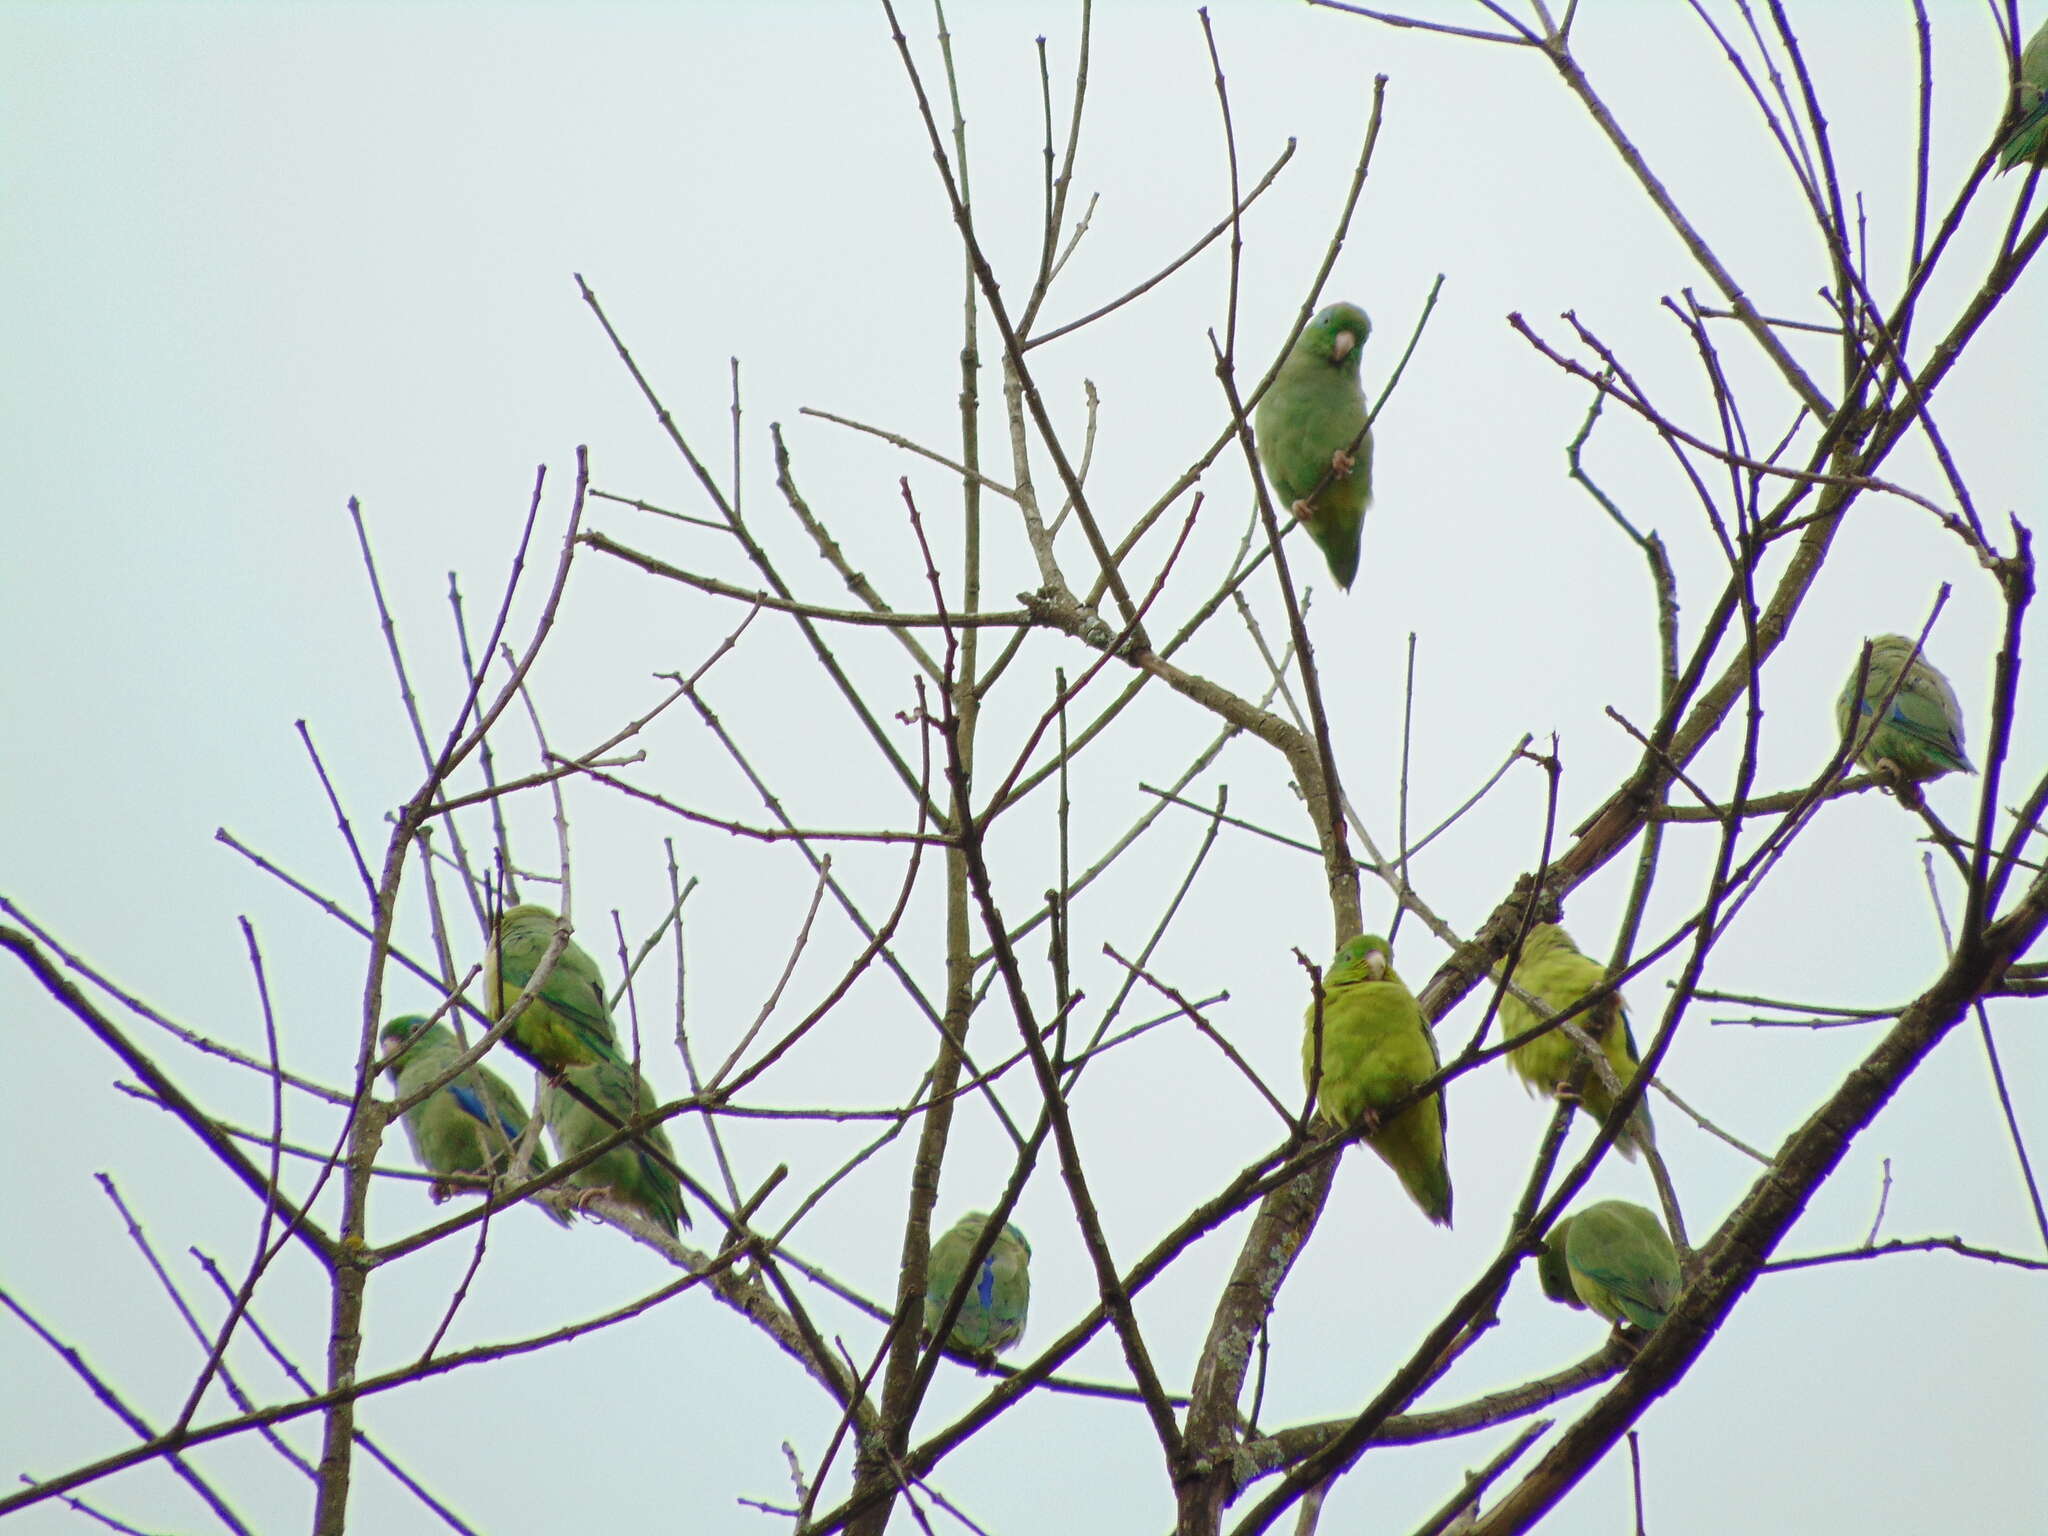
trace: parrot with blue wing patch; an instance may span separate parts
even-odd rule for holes
[[[1029,1244],[1016,1225],[1006,1223],[976,1272],[947,1341],[952,1348],[988,1361],[1023,1337],[1029,1303]],[[929,1339],[962,1279],[973,1249],[990,1219],[985,1212],[969,1212],[934,1242],[930,1256],[924,1304],[924,1328]]]
[[[500,1077],[477,1064],[404,1112],[402,1119],[409,1142],[420,1165],[437,1176],[430,1190],[437,1203],[462,1186],[443,1181],[444,1176],[462,1174],[494,1178],[509,1168],[513,1151],[530,1117],[516,1094]],[[381,1031],[386,1047],[405,1047],[386,1068],[401,1099],[446,1073],[466,1053],[450,1029],[438,1023],[423,1029],[424,1017],[412,1015],[391,1020]],[[538,1174],[550,1165],[537,1143],[532,1151],[530,1169]],[[537,1201],[535,1205],[564,1226],[568,1217]]]
[[[1627,1323],[1652,1331],[1668,1316],[1684,1283],[1675,1249],[1658,1218],[1643,1206],[1617,1199],[1594,1203],[1554,1223],[1538,1262],[1539,1282],[1548,1298],[1576,1308],[1589,1308],[1618,1326]]]
[[[1853,668],[1837,701],[1837,729],[1847,735],[1854,721],[1857,763],[1874,772],[1890,770],[1903,783],[1914,784],[1955,771],[1975,773],[1964,751],[1960,706],[1947,679],[1922,656],[1914,656],[1915,642],[1904,635],[1888,634],[1872,639],[1868,664],[1858,696],[1858,668]],[[1885,706],[1883,720],[1870,730],[1870,722],[1880,704]]]

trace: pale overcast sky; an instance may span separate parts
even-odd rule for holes
[[[0,890],[122,985],[197,1029],[259,1055],[265,1048],[238,913],[255,924],[287,1061],[340,1084],[357,1043],[362,955],[341,927],[212,839],[220,826],[353,908],[363,903],[294,722],[303,719],[358,833],[381,849],[384,817],[418,787],[417,757],[346,513],[360,499],[426,713],[437,738],[460,694],[447,606],[450,571],[480,629],[495,604],[538,465],[548,465],[541,566],[587,443],[597,487],[701,515],[702,497],[579,298],[583,274],[690,437],[721,475],[729,461],[729,358],[739,359],[746,503],[758,531],[812,601],[850,601],[789,516],[773,480],[768,424],[784,423],[799,485],[900,608],[929,608],[896,478],[907,474],[943,559],[957,549],[958,489],[932,464],[799,413],[806,405],[957,445],[960,254],[915,107],[878,5],[0,4],[0,462],[9,517],[0,607]],[[1411,822],[1433,826],[1499,763],[1517,736],[1558,732],[1564,761],[1559,824],[1568,830],[1637,760],[1605,706],[1646,725],[1656,714],[1653,611],[1640,556],[1563,476],[1587,395],[1507,328],[1513,310],[1566,345],[1568,309],[1696,424],[1712,420],[1688,336],[1658,301],[1687,287],[1720,301],[1540,57],[1292,5],[1217,0],[1211,7],[1248,181],[1294,136],[1298,149],[1246,226],[1240,352],[1263,368],[1324,252],[1377,74],[1390,80],[1376,159],[1328,292],[1378,321],[1364,362],[1375,389],[1389,371],[1434,278],[1441,302],[1378,432],[1362,577],[1349,595],[1309,575],[1339,757],[1362,814],[1392,842],[1406,636],[1417,634]],[[2048,1353],[2039,1275],[1924,1255],[1762,1278],[1690,1376],[1641,1423],[1650,1532],[2015,1531],[2048,1502]],[[788,1525],[734,1502],[789,1496],[785,1438],[810,1469],[837,1414],[820,1390],[735,1314],[699,1294],[565,1350],[461,1374],[365,1404],[361,1423],[478,1530],[779,1532]],[[117,1181],[180,1284],[210,1296],[187,1249],[247,1264],[257,1208],[161,1112],[118,1092],[119,1065],[11,961],[0,967],[11,1071],[0,1157],[0,1285],[105,1373],[154,1424],[176,1413],[199,1359],[92,1175]],[[1501,1066],[1458,1081],[1450,1097],[1458,1227],[1431,1229],[1364,1154],[1351,1155],[1275,1317],[1264,1425],[1354,1412],[1494,1250],[1545,1115]],[[1821,321],[1825,257],[1739,81],[1677,0],[1587,0],[1577,30],[1585,66],[1641,149],[1765,312]],[[1074,212],[1099,193],[1092,225],[1046,307],[1052,323],[1086,313],[1186,248],[1228,203],[1217,109],[1191,4],[1099,5]],[[1903,1002],[1938,972],[1918,822],[1875,794],[1833,804],[1744,911],[1708,975],[1717,989],[1875,1006]],[[578,930],[612,970],[611,909],[637,939],[667,903],[662,837],[701,884],[690,908],[690,1019],[704,1054],[722,1059],[774,987],[814,883],[802,858],[634,806],[592,785],[571,787]],[[1955,585],[1931,644],[1981,742],[2000,619],[1990,581],[1924,510],[1865,497],[1769,678],[1759,786],[1803,783],[1834,742],[1831,701],[1865,634],[1919,628],[1944,580]],[[1959,1027],[1851,1152],[1783,1248],[1787,1255],[1862,1241],[1891,1159],[1884,1236],[1948,1235],[2039,1257],[2036,1232],[1974,1025]],[[1084,378],[1101,394],[1090,495],[1113,536],[1205,449],[1225,418],[1204,333],[1225,317],[1220,245],[1118,316],[1034,354],[1049,407],[1078,442]],[[1137,1255],[1274,1139],[1274,1121],[1211,1048],[1182,1023],[1104,1058],[1073,1102],[1105,1221],[1120,1259]],[[1291,946],[1323,955],[1331,928],[1317,862],[1226,833],[1155,963],[1291,1093],[1303,987]],[[1170,1496],[1144,1414],[1131,1404],[1037,1396],[942,1465],[933,1481],[986,1531],[1161,1531]],[[585,551],[535,696],[553,741],[580,751],[661,696],[657,673],[691,669],[743,611]],[[788,626],[765,613],[705,684],[801,824],[902,825],[906,801]],[[1044,33],[1063,125],[1074,57],[1075,7],[956,1],[955,46],[980,228],[1014,303],[1037,256],[1041,140],[1034,37]],[[1844,185],[1860,194],[1880,294],[1895,293],[1911,220],[1915,42],[1909,6],[1869,0],[1790,5],[1824,94]],[[2038,527],[2047,298],[2032,270],[1942,389],[1938,417],[1994,533],[2011,510]],[[643,1294],[673,1272],[616,1233],[515,1211],[498,1223],[451,1345],[509,1339]],[[1707,1115],[1776,1148],[1878,1036],[1714,1026],[1700,1004],[1686,1017],[1665,1075]],[[865,978],[754,1103],[900,1104],[930,1060],[931,1030],[885,974]],[[48,1476],[120,1448],[127,1434],[41,1342],[0,1319],[0,1478]],[[1150,695],[1075,778],[1075,860],[1092,861],[1216,731],[1183,700]],[[1203,823],[1180,812],[1075,906],[1076,981],[1090,1028],[1199,844]],[[1535,861],[1542,776],[1526,766],[1417,862],[1422,894],[1461,934]],[[1688,645],[1713,596],[1722,561],[1669,454],[1611,410],[1590,461],[1637,523],[1671,546]],[[1993,132],[2004,64],[1976,0],[1933,0],[1935,207],[1941,210]],[[829,1198],[790,1240],[873,1297],[892,1294],[908,1164],[906,1137]],[[1324,1532],[1408,1532],[1514,1430],[1374,1454],[1337,1488]],[[1525,1270],[1500,1327],[1424,1400],[1449,1405],[1557,1369],[1602,1337],[1592,1316],[1547,1304]],[[1035,1250],[1027,1358],[1094,1301],[1094,1281],[1050,1155],[1017,1215]],[[678,706],[647,733],[638,782],[690,807],[757,822],[761,804],[695,715]],[[872,1127],[740,1120],[727,1133],[741,1185],[792,1175],[763,1213],[779,1223]],[[1145,1294],[1140,1309],[1163,1376],[1181,1390],[1242,1235],[1241,1217]],[[446,1247],[380,1272],[371,1288],[364,1371],[419,1353],[469,1259]],[[304,1528],[311,1485],[253,1438],[195,1456],[254,1530]],[[1659,1130],[1696,1237],[1730,1210],[1756,1166],[1658,1103]],[[1165,610],[1175,623],[1216,580],[1242,532],[1248,482],[1227,452]],[[1275,754],[1243,740],[1190,793],[1306,836]],[[758,583],[720,535],[593,502],[588,525],[748,588]],[[325,1340],[325,1289],[296,1251],[273,1269],[256,1313],[317,1377]],[[985,761],[1008,764],[1053,686],[1090,655],[1036,637],[989,727]],[[1916,337],[1924,349],[1968,296],[2020,188],[2009,176],[1981,198]],[[97,1505],[151,1532],[212,1530],[211,1517],[161,1468],[87,1489]],[[956,1127],[940,1222],[988,1203],[1010,1150],[983,1106]],[[2048,1123],[2040,1004],[1991,1010],[2037,1160]],[[1053,805],[1023,807],[996,840],[1004,898],[1020,917],[1050,882]],[[205,1105],[250,1125],[268,1124],[268,1092],[125,1017]],[[1544,1529],[1608,1534],[1632,1528],[1625,1455],[1600,1466]],[[861,943],[828,902],[775,1020],[800,1018]],[[887,720],[916,703],[905,655],[884,635],[842,638],[842,652]],[[366,1533],[441,1529],[381,1471],[359,1465],[352,1525]],[[1660,938],[1696,904],[1706,835],[1676,835],[1650,920]],[[1566,916],[1604,954],[1628,893],[1625,855],[1575,894]],[[685,1091],[658,958],[642,995],[650,1076],[667,1098]],[[1188,664],[1256,694],[1257,656],[1226,612]],[[900,848],[847,847],[840,870],[873,912],[885,911],[904,869]],[[1791,420],[1783,391],[1732,331],[1724,352],[1772,442]],[[940,994],[937,858],[912,905],[902,950]],[[2023,680],[2007,802],[2048,754],[2038,668]],[[989,602],[1038,584],[1019,528],[989,533]],[[426,1220],[418,1185],[378,1187],[372,1235],[382,1241]],[[511,810],[518,847],[549,868],[549,807],[528,796]],[[986,1389],[946,1367],[919,1430],[945,1424]],[[820,1324],[865,1362],[880,1330],[828,1296]],[[1917,439],[1886,466],[1892,478],[1945,502],[1941,476]],[[262,1402],[290,1393],[250,1340],[231,1359]],[[1411,920],[1398,963],[1419,988],[1443,947]],[[992,475],[1009,479],[992,365],[983,376]],[[8,1522],[25,1534],[97,1527],[45,1503]],[[1613,1163],[1591,1193],[1651,1199],[1640,1169]],[[1655,1019],[1675,958],[1633,984],[1638,1018]],[[329,1112],[288,1102],[296,1139],[332,1140]],[[1952,825],[1974,808],[1977,780],[1931,791]],[[1105,1331],[1075,1374],[1122,1379]],[[534,748],[509,716],[501,768],[526,771]],[[680,1154],[715,1178],[704,1133],[675,1124]],[[903,7],[922,62],[935,66],[930,14]],[[1732,743],[1702,758],[1703,783],[1725,790]],[[1479,6],[1414,1],[1431,16],[1485,22]],[[1469,1000],[1443,1026],[1461,1045],[1478,1019]],[[402,938],[428,951],[415,887]],[[390,1012],[432,1001],[394,977]],[[976,1021],[996,1041],[1015,1037],[992,1007]]]

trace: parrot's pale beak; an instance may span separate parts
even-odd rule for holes
[[[1366,956],[1365,965],[1370,979],[1374,981],[1382,980],[1388,968],[1388,958],[1384,952],[1375,951]],[[1345,333],[1347,337],[1351,333]]]
[[[1331,355],[1332,363],[1341,363],[1357,345],[1357,336],[1355,332],[1347,330],[1339,333],[1332,344]]]

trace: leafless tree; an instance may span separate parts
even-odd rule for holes
[[[1294,146],[1254,173],[1240,166],[1222,49],[1209,38],[1232,202],[1191,248],[1077,319],[1050,323],[1089,210],[1075,208],[1091,85],[1084,2],[1071,81],[1057,100],[1042,40],[1042,237],[1023,271],[993,265],[971,188],[969,138],[943,14],[922,44],[883,0],[962,260],[958,442],[938,446],[823,410],[809,412],[902,454],[907,473],[891,489],[924,577],[922,590],[884,593],[843,549],[846,508],[813,507],[779,424],[768,432],[777,510],[808,536],[828,577],[796,571],[745,494],[740,376],[735,368],[727,467],[663,404],[656,373],[583,285],[581,297],[702,495],[690,510],[662,508],[630,489],[598,490],[580,452],[565,517],[537,483],[496,610],[479,630],[452,589],[463,685],[459,704],[431,719],[392,620],[364,518],[364,564],[421,760],[418,790],[389,816],[381,850],[359,836],[360,816],[328,785],[362,889],[317,890],[223,831],[222,840],[354,936],[365,956],[355,1073],[339,1088],[296,1071],[269,1013],[267,1055],[245,1055],[180,1026],[92,970],[67,942],[7,901],[0,942],[251,1195],[255,1255],[240,1273],[212,1266],[217,1295],[193,1298],[122,1205],[138,1249],[205,1351],[182,1412],[154,1425],[17,1297],[0,1298],[82,1377],[133,1438],[99,1458],[0,1498],[0,1516],[47,1499],[84,1500],[111,1473],[161,1459],[243,1531],[229,1499],[187,1459],[191,1450],[260,1435],[310,1480],[314,1531],[345,1530],[351,1482],[368,1456],[444,1523],[471,1529],[402,1466],[404,1451],[375,1444],[356,1424],[363,1401],[488,1361],[547,1351],[693,1290],[716,1298],[815,1382],[839,1417],[825,1443],[790,1451],[795,1501],[762,1516],[802,1533],[880,1532],[900,1506],[924,1530],[978,1527],[936,1485],[951,1454],[1031,1394],[1112,1397],[1154,1434],[1182,1536],[1254,1536],[1296,1509],[1309,1530],[1327,1490],[1369,1453],[1511,1426],[1513,1435],[1424,1531],[1500,1536],[1533,1526],[1677,1386],[1762,1272],[1940,1247],[1991,1264],[2048,1270],[2047,1260],[1926,1236],[1781,1259],[1793,1221],[1859,1135],[1949,1031],[1973,1019],[1998,1071],[1985,1001],[2041,990],[2027,955],[2048,923],[2048,876],[2028,857],[2048,796],[2048,772],[2010,762],[2024,620],[2034,593],[2030,530],[1984,516],[1936,422],[1942,385],[2048,236],[2027,167],[2010,213],[1991,205],[1989,143],[1958,187],[1932,186],[1927,104],[1934,89],[1925,10],[1912,0],[1920,47],[1920,136],[1911,230],[1874,263],[1788,3],[1692,1],[1781,151],[1812,221],[1827,311],[1792,320],[1765,314],[1611,112],[1574,50],[1575,0],[1436,6],[1429,16],[1314,0],[1332,25],[1442,32],[1553,70],[1695,264],[1696,282],[1664,301],[1697,354],[1692,381],[1649,376],[1573,314],[1513,330],[1587,406],[1565,450],[1587,498],[1640,551],[1656,614],[1662,695],[1654,719],[1620,723],[1641,747],[1636,766],[1580,825],[1559,821],[1557,759],[1527,736],[1449,819],[1513,774],[1538,774],[1549,789],[1524,867],[1500,869],[1498,904],[1461,931],[1412,879],[1415,857],[1443,828],[1411,838],[1402,783],[1397,828],[1368,826],[1346,793],[1288,512],[1257,476],[1250,415],[1292,338],[1249,356],[1236,305],[1242,233]],[[1497,1308],[1651,1086],[1700,1120],[1658,1075],[1679,1030],[1733,995],[1704,985],[1721,935],[1788,849],[1841,798],[1897,787],[1849,769],[1847,738],[1803,783],[1758,783],[1762,683],[1866,500],[1893,498],[1923,513],[1929,537],[1960,540],[2004,608],[1969,822],[1957,829],[1899,796],[1931,837],[1952,911],[1948,962],[1889,1013],[1740,996],[1774,1022],[1866,1028],[1871,1044],[1815,1112],[1760,1152],[1707,1124],[1757,1162],[1746,1198],[1688,1240],[1684,1167],[1652,1161],[1688,1281],[1671,1317],[1644,1341],[1614,1339],[1564,1369],[1451,1408],[1417,1410],[1418,1397],[1495,1327]],[[1573,1111],[1561,1105],[1533,1152],[1513,1211],[1471,1211],[1499,1229],[1492,1256],[1345,1418],[1274,1427],[1260,1423],[1264,1324],[1323,1212],[1343,1140],[1317,1135],[1292,1084],[1262,1079],[1212,1015],[1219,1000],[1188,996],[1153,957],[1219,838],[1273,839],[1312,857],[1322,871],[1331,941],[1412,919],[1450,951],[1417,995],[1439,1034],[1444,1090],[1504,1053],[1492,1026],[1506,976],[1532,923],[1557,920],[1592,875],[1632,858],[1631,898],[1609,957],[1610,991],[1669,959],[1677,976],[1640,1031],[1645,1070],[1575,1160],[1561,1157]],[[638,1051],[665,1051],[646,964],[659,951],[681,966],[691,884],[668,852],[671,902],[650,933],[601,924],[595,902],[572,900],[570,793],[627,798],[656,828],[709,827],[759,844],[762,860],[795,850],[816,875],[788,960],[755,1021],[713,1064],[680,1007],[673,1041],[691,1089],[606,1145],[651,1124],[700,1120],[713,1165],[678,1167],[699,1219],[677,1243],[619,1201],[568,1190],[577,1161],[492,1182],[427,1227],[371,1244],[366,1207],[387,1183],[421,1176],[385,1151],[394,1116],[378,1034],[395,970],[431,986],[477,1060],[505,1034],[477,983],[490,905],[524,886],[569,914],[588,948],[616,958]],[[987,1204],[1006,1219],[1029,1180],[1054,1168],[1091,1268],[1097,1301],[1074,1316],[1036,1318],[1029,1346],[956,1421],[922,1415],[947,1351],[920,1333],[937,1195],[961,1116],[986,1117],[1011,1149],[1007,1184]],[[359,1369],[366,1293],[430,1244],[474,1245],[473,1277],[509,1204],[576,1209],[663,1254],[677,1277],[628,1306],[515,1341],[445,1349],[436,1339],[415,1363],[366,1376]],[[1106,506],[1090,493],[1098,417],[1047,398],[1040,350],[1139,302],[1200,252],[1227,250],[1232,273],[1212,336],[1216,416],[1193,462],[1161,470],[1148,506]],[[1194,1031],[1229,1061],[1238,1093],[1271,1108],[1271,1144],[1194,1206],[1147,1229],[1112,1232],[1092,1193],[1088,1117],[1073,1088],[1107,1055]],[[577,751],[556,751],[528,674],[556,631],[563,591],[592,565],[623,561],[677,602],[731,614],[730,633],[640,714]],[[826,1050],[829,1022],[863,979],[883,980],[928,1025],[915,1092],[887,1109],[772,1103],[755,1090],[777,1063]],[[912,1144],[894,1294],[872,1296],[799,1253],[790,1232],[884,1148]],[[1713,533],[1720,564],[1681,571],[1588,465],[1601,434],[1637,434],[1665,450]],[[260,1317],[266,1276],[299,1249],[327,1278],[326,1358],[283,1401],[261,1403],[230,1370],[230,1344],[278,1351]],[[837,702],[800,731],[750,742],[720,720],[713,685],[746,664],[749,631],[784,626]],[[1163,1368],[1132,1299],[1188,1256],[1197,1239],[1251,1212],[1235,1267],[1215,1298],[1206,1340],[1184,1381]],[[686,702],[758,796],[761,813],[745,821],[701,808],[638,743],[651,721]],[[801,756],[876,768],[887,785],[872,826],[807,825],[776,789]],[[1113,870],[1149,890],[1152,928],[1134,954],[1100,943],[1119,984],[1105,1003],[1076,990],[1074,963],[1107,932],[1079,899]],[[225,1057],[266,1079],[275,1106],[268,1128],[231,1125],[178,1080],[182,1048]],[[1265,827],[1196,787],[1228,750],[1293,783],[1305,826]],[[1112,768],[1115,743],[1140,759],[1149,804],[1100,845],[1076,846],[1069,810]],[[1382,122],[1396,109],[1381,78],[1326,250],[1297,307],[1297,336],[1368,194]],[[1205,565],[1191,552],[1197,521],[1238,519],[1206,486],[1243,468],[1260,488],[1232,558]],[[723,1132],[736,1116],[789,1122],[794,1151],[770,1171],[728,1154]],[[857,936],[822,985],[795,981],[814,917],[836,908]],[[984,530],[1020,528],[1036,567],[1033,589],[1009,597],[985,556]],[[1200,842],[1188,867],[1134,869],[1154,827],[1193,817]],[[1707,852],[1674,924],[1650,919],[1681,838]],[[545,803],[556,835],[544,874],[515,843],[507,807]],[[1401,351],[1378,366],[1376,413],[1426,346],[1433,293]],[[1089,1383],[1062,1372],[1086,1344],[1111,1337],[1125,1378]],[[323,1106],[331,1135],[310,1147],[284,1138],[285,1097]],[[1190,757],[1133,725],[1141,710],[1204,723]],[[1901,444],[1922,443],[1942,481],[1916,490],[1887,468]],[[858,1121],[873,1132],[835,1163],[796,1138]],[[1970,249],[1967,218],[2003,222],[1980,268],[1936,284]],[[827,1338],[816,1305],[850,1304],[872,1325],[857,1339]],[[2002,1074],[2002,1104],[2048,1251],[2048,1228]],[[317,1462],[297,1457],[277,1426],[318,1416]],[[1599,1394],[1568,1427],[1534,1416],[1574,1394]],[[2009,60],[2021,33],[2013,0],[1991,7]],[[631,536],[591,527],[597,508],[647,519]],[[1687,633],[1678,620],[1681,581],[1707,614]],[[516,777],[498,760],[533,747],[542,765]],[[1025,896],[1048,857],[1058,866],[1044,898]],[[1709,746],[1733,768],[1718,782],[1699,767]],[[217,1381],[236,1411],[199,1412]]]

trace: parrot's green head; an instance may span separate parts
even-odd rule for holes
[[[1342,985],[1385,980],[1391,973],[1391,951],[1386,939],[1377,935],[1362,935],[1349,941],[1339,949],[1325,977],[1326,985]]]
[[[517,928],[544,925],[552,929],[559,921],[559,915],[546,908],[531,904],[514,907],[504,913],[499,924],[501,931],[510,932]]]
[[[1572,1218],[1567,1217],[1556,1222],[1551,1229],[1538,1262],[1539,1281],[1544,1294],[1552,1300],[1583,1310],[1584,1305],[1572,1285],[1566,1254],[1567,1237]]]
[[[981,1211],[969,1211],[959,1218],[953,1225],[948,1235],[960,1234],[970,1243],[978,1239],[989,1219],[989,1214]]]
[[[978,1238],[990,1219],[989,1212],[971,1211],[962,1216],[954,1225],[953,1231],[964,1232],[970,1239]],[[1030,1246],[1020,1229],[1013,1224],[1006,1222],[1003,1231],[1003,1237],[1014,1240],[1023,1250],[1027,1258],[1031,1255]]]
[[[1547,923],[1533,926],[1523,941],[1522,954],[1524,960],[1556,952],[1580,953],[1570,936],[1560,925]]]
[[[1300,346],[1312,355],[1334,367],[1356,373],[1362,348],[1370,333],[1371,323],[1364,311],[1355,305],[1341,302],[1326,307],[1310,321],[1301,338]]]
[[[393,1047],[424,1043],[436,1031],[426,1028],[427,1019],[420,1015],[407,1015],[392,1019],[382,1028],[381,1037],[387,1050]],[[395,1075],[402,1060],[403,1056],[391,1062],[388,1070]],[[404,1053],[410,1055],[409,1049]]]
[[[1908,637],[1896,634],[1886,634],[1874,637],[1870,641],[1873,665],[1881,660],[1896,667],[1914,652],[1916,642]]]

